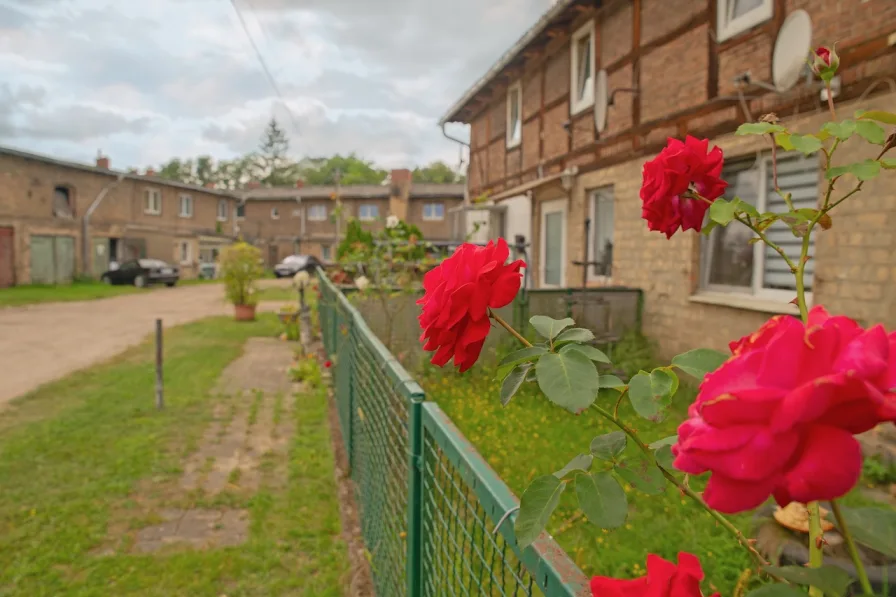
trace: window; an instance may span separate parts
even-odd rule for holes
[[[359,210],[358,214],[359,220],[366,221],[370,221],[375,220],[378,216],[378,206],[370,204],[363,204],[359,206]]]
[[[65,186],[57,186],[54,188],[53,207],[53,214],[55,217],[68,218],[74,218],[74,208],[70,189]]]
[[[327,261],[331,260],[331,245],[321,245],[321,254],[322,260]]]
[[[753,233],[741,225],[714,228],[709,237],[702,242],[701,269],[701,290],[744,294],[777,300],[789,301],[795,294],[795,280],[786,263],[775,251],[761,243],[749,244]],[[754,205],[760,212],[787,212],[786,203],[774,190],[771,160],[769,156],[762,156],[758,161],[752,160],[731,163],[723,170],[722,177],[730,183],[725,196],[739,198]],[[794,209],[815,208],[818,200],[818,157],[789,153],[778,156],[778,182],[782,193],[790,193]],[[793,261],[798,259],[802,239],[795,237],[784,223],[778,221],[766,230],[767,237],[780,246]],[[813,288],[815,259],[807,263],[805,279],[806,291]],[[810,255],[814,254],[815,234],[810,240]]]
[[[151,189],[145,189],[144,194],[144,213],[152,215],[160,215],[162,210],[162,200],[161,191],[158,189]]]
[[[578,30],[573,36],[571,46],[571,96],[572,100],[570,106],[572,114],[580,112],[594,104],[594,78],[595,64],[594,41],[594,23],[590,21]]]
[[[228,202],[224,199],[220,199],[218,203],[217,210],[217,221],[226,221],[228,217]]]
[[[522,91],[521,82],[517,82],[508,89],[507,96],[507,147],[510,148],[520,145],[522,134]]]
[[[428,221],[440,221],[444,219],[444,203],[426,203],[423,207],[423,220]]]
[[[589,207],[589,216],[591,220],[589,230],[589,260],[593,263],[587,274],[590,279],[609,278],[612,274],[612,269],[614,234],[614,196],[612,187],[598,189],[591,193]]]
[[[547,202],[542,204],[541,227],[541,285],[545,287],[557,287],[562,286],[565,278],[565,251],[566,199]]]
[[[279,219],[279,212],[278,208],[275,207],[271,209],[271,219]]]
[[[244,219],[245,217],[245,211],[246,207],[244,203],[239,203],[241,204],[238,204],[235,211],[236,217],[238,219]]]
[[[185,218],[189,218],[193,216],[193,198],[189,195],[184,194],[180,195],[179,202],[180,207],[179,210],[179,216]]]
[[[310,205],[308,208],[308,221],[322,221],[326,220],[327,216],[327,209],[326,205]]]
[[[190,241],[184,240],[179,242],[179,257],[181,265],[189,265],[192,261],[192,247]]]
[[[732,37],[772,18],[774,11],[772,0],[718,0],[717,11],[717,41],[722,41]]]

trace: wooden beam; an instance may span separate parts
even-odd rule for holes
[[[709,18],[709,12],[705,10],[694,15],[684,23],[677,27],[641,46],[636,48],[604,67],[610,74],[633,62],[636,56],[642,57],[674,40],[697,27],[707,22]]]
[[[642,0],[633,0],[632,47],[632,77],[631,88],[640,90],[641,25]],[[641,116],[641,92],[631,94],[631,103],[632,123],[634,127],[639,127]],[[641,145],[638,137],[633,137],[633,146],[635,150]]]
[[[717,8],[718,0],[707,0],[708,42],[708,55],[707,62],[708,66],[707,87],[707,98],[711,99],[718,96],[719,81],[719,60],[718,45],[716,41]]]
[[[545,97],[546,93],[546,79],[547,63],[546,61],[541,65],[540,82],[540,105],[538,113],[539,122],[538,157],[538,164],[542,163],[544,152],[544,115],[546,107]]]

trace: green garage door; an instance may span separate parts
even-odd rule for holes
[[[63,284],[72,282],[74,274],[74,238],[67,236],[43,236],[31,235],[30,240],[31,284]]]

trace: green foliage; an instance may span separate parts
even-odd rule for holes
[[[839,123],[831,122],[826,123],[823,127],[822,130],[842,141],[848,139],[856,130],[856,121],[847,119]]]
[[[607,461],[614,461],[622,455],[626,448],[627,444],[627,439],[625,434],[621,431],[617,431],[606,434],[597,436],[592,440],[590,446],[590,452],[596,458]]]
[[[342,240],[337,247],[337,259],[340,260],[347,258],[353,251],[372,251],[374,247],[374,239],[372,233],[364,229],[359,221],[355,219],[350,219],[347,223],[345,234]]]
[[[873,455],[865,458],[863,462],[862,475],[867,482],[876,485],[886,485],[892,483],[896,483],[896,465],[886,463],[879,455]]]
[[[353,153],[344,156],[338,154],[329,158],[315,159],[311,165],[301,170],[301,174],[307,185],[330,185],[379,184],[383,182],[389,173],[385,170],[378,168],[370,161],[361,158]]]
[[[855,113],[855,118],[862,120],[871,120],[891,125],[896,125],[896,113],[894,113],[883,111],[872,110],[870,111],[860,110]]]
[[[785,132],[786,130],[783,126],[766,122],[759,122],[755,123],[745,123],[739,126],[735,134],[741,136],[750,135],[761,135],[781,132]]]
[[[520,499],[520,510],[515,521],[514,528],[517,542],[521,548],[525,548],[535,541],[546,526],[552,514],[559,503],[560,497],[567,484],[553,475],[545,475],[535,479],[528,487]]]
[[[560,352],[565,352],[570,350],[574,350],[580,352],[589,359],[593,361],[606,364],[610,364],[610,361],[607,355],[602,351],[592,346],[585,344],[577,344],[573,343],[563,346],[560,350]]]
[[[709,349],[695,349],[678,355],[672,358],[671,364],[681,370],[695,377],[701,381],[705,375],[716,370],[728,359],[728,355],[721,352]]]
[[[550,353],[541,357],[536,366],[537,381],[539,386],[549,400],[573,413],[578,413],[592,404],[597,396],[598,386],[598,376],[593,362],[577,350],[558,353]]]
[[[863,137],[867,142],[877,145],[883,145],[886,138],[886,134],[883,128],[878,124],[870,120],[859,120],[856,124],[856,133]]]
[[[857,542],[881,553],[891,558],[896,558],[896,511],[879,508],[870,507],[866,508],[840,508],[846,525]]]
[[[822,140],[816,136],[810,134],[804,135],[790,134],[790,143],[794,149],[806,155],[810,155],[818,151],[822,148]]]
[[[668,369],[664,368],[658,368],[649,373],[641,371],[629,381],[629,398],[636,412],[641,416],[655,422],[661,422],[666,416],[673,397],[678,388],[679,382],[677,376]]]
[[[881,164],[878,160],[867,159],[860,162],[853,163],[842,166],[828,168],[826,175],[827,179],[832,179],[848,173],[851,174],[861,181],[869,180],[874,178],[880,173]]]
[[[515,366],[505,378],[502,383],[500,395],[502,405],[506,406],[521,387],[530,371],[533,365],[530,362],[520,366]]]
[[[530,318],[530,323],[538,333],[540,335],[548,340],[552,340],[565,329],[570,326],[574,325],[575,321],[570,318],[566,318],[558,320],[545,316],[537,315]]]
[[[257,305],[257,299],[255,283],[263,274],[262,257],[260,249],[245,242],[241,241],[222,249],[219,258],[219,276],[225,285],[225,294],[228,301],[235,305]]]
[[[415,168],[412,172],[412,181],[416,183],[456,183],[463,182],[464,177],[458,173],[442,161],[436,161],[426,166]]]
[[[748,593],[747,597],[806,597],[806,593],[792,586],[778,583],[774,584],[768,584],[761,587]]]
[[[850,574],[840,568],[832,566],[823,566],[819,568],[809,568],[801,566],[787,566],[783,567],[771,566],[765,566],[763,569],[783,579],[796,584],[806,586],[813,586],[819,589],[828,597],[843,597],[846,593],[853,580]]]
[[[614,466],[614,471],[617,475],[637,489],[647,494],[654,495],[662,494],[666,486],[666,479],[652,460],[641,452],[626,459]]]
[[[576,493],[580,507],[590,522],[598,527],[606,529],[614,529],[624,525],[628,512],[628,505],[625,492],[614,477],[609,472],[596,472],[592,474],[581,474],[576,476]]]
[[[590,468],[593,458],[591,454],[580,454],[575,457],[562,469],[554,473],[554,476],[562,480],[565,476],[574,471],[578,471],[587,472]]]

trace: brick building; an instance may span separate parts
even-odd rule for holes
[[[100,157],[93,167],[6,148],[0,148],[0,287],[16,284],[69,282],[77,275],[97,277],[107,270],[111,259],[120,261],[138,257],[159,258],[180,267],[182,278],[196,277],[200,261],[213,261],[219,249],[233,241],[235,210],[238,200],[232,193],[173,182],[157,177],[150,171],[143,175],[112,171],[107,157]]]
[[[392,170],[389,184],[373,184],[334,186],[305,186],[300,183],[294,188],[256,188],[246,191],[238,213],[239,232],[248,240],[263,248],[267,265],[272,266],[290,254],[307,254],[316,256],[325,262],[335,259],[335,250],[344,231],[346,218],[356,218],[370,230],[382,229],[387,215],[394,215],[418,227],[426,240],[435,243],[448,243],[463,235],[462,227],[457,230],[451,210],[463,204],[464,184],[412,183],[410,170]],[[342,204],[342,217],[336,217],[337,197]]]
[[[440,123],[459,122],[471,125],[469,197],[487,196],[491,203],[522,202],[531,212],[532,271],[536,286],[580,286],[584,271],[573,260],[601,261],[587,272],[588,285],[612,284],[639,287],[645,291],[644,330],[659,341],[666,356],[696,346],[723,348],[728,341],[756,329],[771,313],[794,313],[794,290],[789,272],[778,255],[747,243],[749,237],[735,227],[715,231],[708,239],[690,232],[669,239],[649,231],[640,216],[641,167],[672,137],[705,136],[724,149],[730,192],[767,210],[784,209],[769,190],[768,143],[764,138],[733,136],[738,125],[775,111],[789,127],[809,132],[828,119],[817,82],[801,81],[784,93],[773,88],[772,55],[778,32],[787,17],[803,9],[812,23],[812,46],[836,43],[841,59],[838,106],[840,118],[850,117],[858,107],[895,110],[896,99],[896,2],[889,0],[624,0],[612,1],[559,0],[445,115]],[[896,177],[887,172],[866,184],[857,204],[847,202],[835,211],[833,229],[816,234],[809,278],[814,302],[866,322],[881,321],[896,329]],[[814,206],[826,183],[819,156],[781,155],[780,184],[805,206]],[[595,127],[595,84],[605,76],[608,101],[606,120]],[[852,162],[869,156],[859,142],[837,152]],[[781,241],[787,251],[797,251],[785,228]],[[587,238],[583,221],[592,220]]]

